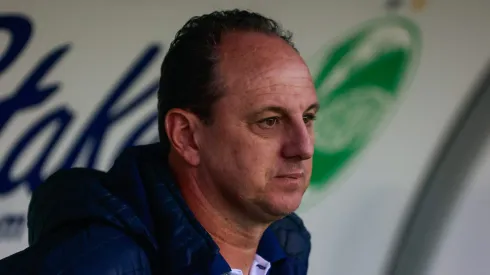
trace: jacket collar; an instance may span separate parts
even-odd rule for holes
[[[152,219],[145,218],[145,222],[156,239],[159,247],[158,255],[164,269],[171,274],[194,274],[207,269],[212,274],[223,274],[230,271],[230,267],[219,253],[219,248],[206,231],[197,220],[185,202],[172,176],[167,162],[162,151],[160,143],[130,148],[118,158],[113,169],[118,166],[116,174],[127,174],[122,178],[142,187],[137,189],[144,189],[146,194],[144,200],[148,207],[142,207],[150,213],[142,213],[138,216],[147,217]],[[257,253],[272,264],[273,268],[275,264],[287,257],[272,230],[267,229],[260,240]],[[128,171],[134,171],[135,166],[138,172],[127,175]]]

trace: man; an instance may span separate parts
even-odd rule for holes
[[[309,70],[291,42],[291,36],[272,20],[252,12],[234,10],[213,13],[190,19],[177,34],[162,64],[158,106],[160,143],[129,148],[120,155],[107,173],[86,169],[73,169],[57,172],[46,180],[33,194],[28,212],[29,248],[0,262],[0,274],[177,274],[181,275],[262,274],[279,275],[306,274],[310,249],[310,236],[299,217],[294,214],[308,185],[311,173],[314,136],[313,123],[318,107],[315,90]]]

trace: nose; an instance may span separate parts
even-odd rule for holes
[[[283,157],[290,159],[306,160],[312,158],[314,150],[314,135],[312,129],[303,123],[303,119],[301,122],[291,126],[286,136],[282,152]]]

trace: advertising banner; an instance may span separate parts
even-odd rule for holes
[[[293,39],[310,68],[322,107],[317,119],[314,167],[311,185],[298,212],[311,232],[313,248],[310,260],[310,274],[352,274],[379,275],[385,266],[420,183],[438,147],[490,58],[490,38],[488,34],[490,3],[482,1],[378,0],[307,1],[279,0],[223,1],[219,0],[197,1],[186,0],[144,1],[109,0],[104,1],[18,0],[0,2],[0,259],[27,247],[27,209],[32,191],[59,168],[88,167],[107,170],[121,150],[131,145],[158,141],[156,92],[158,88],[159,66],[177,30],[191,17],[219,9],[242,8],[253,10],[275,19],[294,33]]]

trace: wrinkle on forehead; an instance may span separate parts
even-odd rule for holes
[[[301,86],[307,83],[312,83],[310,74],[308,68],[299,54],[288,44],[280,38],[266,34],[250,32],[235,32],[224,35],[221,45],[217,48],[219,59],[217,66],[217,75],[222,85],[226,87],[234,87],[230,90],[237,90],[233,88],[239,87],[251,89],[255,86],[258,88],[270,85],[286,85]]]
[[[311,89],[313,88],[307,85],[293,85],[277,84],[273,84],[275,85],[270,85],[254,86],[247,89],[241,90],[246,93],[255,91],[261,93],[256,95],[258,96],[263,96],[281,94],[299,94],[306,89]],[[229,94],[231,95],[234,93],[232,92]]]

